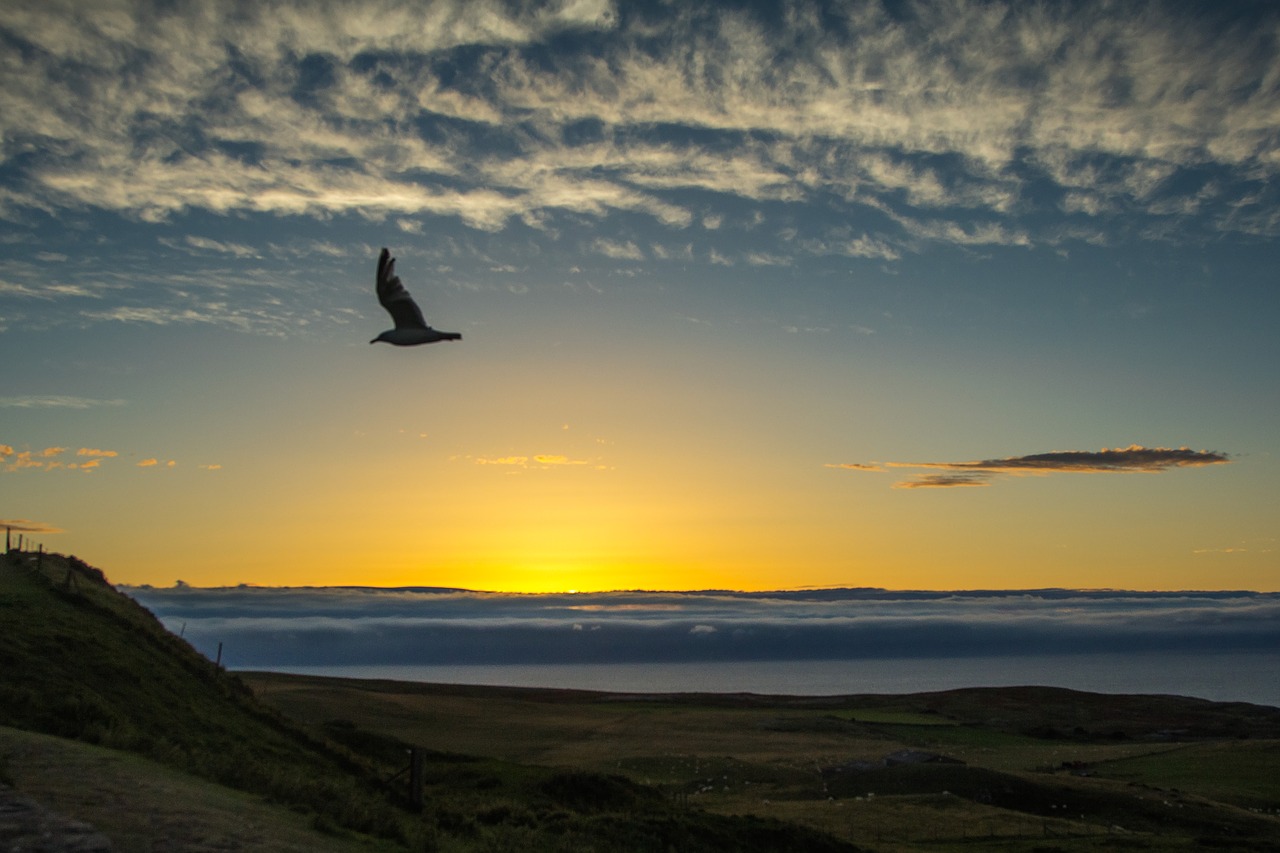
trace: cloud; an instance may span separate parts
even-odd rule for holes
[[[891,462],[883,464],[829,463],[826,467],[866,471],[881,471],[887,468],[943,469],[949,473],[920,475],[914,479],[895,484],[896,488],[941,488],[989,485],[992,478],[998,475],[1015,475],[1067,473],[1157,473],[1177,468],[1198,467],[1230,463],[1230,457],[1225,453],[1187,448],[1146,447],[1134,444],[1127,447],[1092,451],[1058,451],[977,461],[955,462]]]
[[[593,252],[615,259],[630,260],[643,260],[645,256],[642,250],[633,242],[620,243],[601,238],[594,241],[591,248]]]
[[[0,397],[0,408],[58,408],[85,409],[103,406],[120,406],[125,404],[124,400],[116,399],[104,400],[64,395],[32,395],[34,396]]]
[[[525,469],[546,469],[565,466],[586,466],[595,464],[590,460],[577,459],[561,454],[536,454],[532,456],[520,455],[514,455],[498,457],[472,457],[472,461],[480,465],[491,465],[515,467]]]
[[[41,469],[46,467],[46,463],[37,455],[33,457],[32,450],[16,451],[12,446],[4,445],[0,447],[0,458],[4,463],[4,470],[8,472],[24,469],[36,468]]]
[[[785,256],[764,252],[748,252],[746,256],[746,262],[753,266],[789,266],[792,262],[791,258]]]
[[[193,323],[217,323],[219,318],[213,314],[191,309],[180,309],[160,307],[120,306],[109,310],[80,312],[82,316],[89,319],[115,321],[126,323],[143,323],[163,326],[178,323],[182,324]]]
[[[580,663],[787,660],[854,660],[1122,652],[1273,651],[1280,639],[1280,594],[1241,592],[1139,592],[1048,589],[937,592],[842,589],[739,593],[711,592],[625,592],[552,595],[514,595],[449,589],[297,588],[177,588],[132,588],[127,591],[169,625],[186,624],[185,637],[209,653],[224,641],[234,667],[261,667],[405,664]]]
[[[91,472],[100,468],[104,461],[120,457],[120,451],[93,447],[81,447],[75,451],[74,456],[84,461],[70,462],[63,459],[71,448],[60,446],[51,446],[36,450],[26,449],[20,450],[8,444],[0,444],[0,470],[11,472],[25,469],[51,471],[60,469]],[[159,467],[175,468],[179,465],[176,460],[161,460],[155,457],[149,457],[135,463],[136,467],[147,468]],[[201,469],[216,470],[222,465],[201,465]]]
[[[826,463],[824,467],[841,469],[865,471],[880,471],[884,470],[878,463]]]
[[[927,475],[918,477],[914,480],[902,482],[895,484],[895,488],[943,488],[977,486],[990,486],[990,474],[983,472],[977,473]]]
[[[475,464],[486,465],[519,466],[524,466],[529,462],[529,457],[525,456],[514,456],[494,457],[474,457]]]
[[[0,199],[0,215],[94,207],[153,222],[188,211],[386,218],[416,234],[420,216],[449,216],[481,231],[499,231],[513,219],[542,224],[557,213],[599,220],[617,212],[647,216],[669,228],[732,226],[716,202],[815,203],[884,220],[884,233],[827,244],[827,251],[891,260],[929,243],[972,246],[1049,243],[1068,226],[1123,214],[1181,232],[1280,235],[1280,218],[1274,214],[1280,59],[1270,45],[1278,14],[1266,3],[1225,11],[1105,3],[923,2],[899,9],[876,3],[822,4],[801,0],[772,15],[722,5],[615,9],[611,2],[511,4],[488,0],[444,0],[425,6],[403,2],[243,5],[227,0],[177,10],[146,0],[103,11],[69,0],[14,0],[0,8],[0,23],[12,48],[0,104],[10,182]],[[187,247],[241,258],[257,257],[251,246],[191,237]],[[690,206],[692,192],[717,209]]]
[[[957,470],[975,470],[999,473],[1042,473],[1065,472],[1091,473],[1128,472],[1157,472],[1173,468],[1202,466],[1227,463],[1231,460],[1226,454],[1204,450],[1196,451],[1189,448],[1149,448],[1134,444],[1124,448],[1104,449],[1097,451],[1059,451],[975,462],[943,463],[906,463],[904,467],[924,467]]]
[[[221,241],[193,235],[187,235],[180,244],[175,240],[161,239],[162,244],[185,251],[191,249],[230,255],[236,258],[261,258],[260,253],[254,248],[241,244]]]
[[[564,455],[548,454],[541,454],[534,456],[534,461],[541,465],[552,466],[572,466],[587,465],[591,463],[587,460],[573,459]]]
[[[13,532],[47,534],[55,534],[65,532],[61,528],[42,522],[25,519],[0,519],[0,527],[4,527]]]
[[[33,281],[28,284],[23,284],[0,280],[0,295],[3,295],[47,301],[68,297],[100,298],[99,288],[74,284],[43,281]],[[27,276],[32,275],[28,267]]]
[[[0,470],[11,472],[21,470],[36,470],[51,471],[60,469],[90,472],[99,468],[103,460],[119,455],[116,451],[87,448],[80,448],[75,455],[88,458],[82,462],[66,462],[61,459],[70,448],[56,446],[52,446],[37,450],[17,450],[12,445],[0,445]]]

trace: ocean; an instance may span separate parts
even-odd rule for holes
[[[971,687],[1037,685],[1113,694],[1170,694],[1222,701],[1238,701],[1280,707],[1280,651],[1200,654],[1136,653],[840,660],[691,662],[665,663],[311,666],[273,666],[277,672],[432,683],[574,689],[629,693],[709,692],[784,695],[903,694]]]

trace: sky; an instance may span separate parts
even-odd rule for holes
[[[429,586],[491,591],[1074,588],[1280,591],[1280,287],[1280,9],[1270,2],[635,2],[208,2],[10,2],[0,10],[0,523],[47,549],[76,554],[125,585]],[[374,264],[383,245],[431,324],[463,339],[408,349],[368,342],[392,324],[373,294]]]

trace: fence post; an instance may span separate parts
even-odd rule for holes
[[[423,806],[423,755],[417,747],[410,747],[409,752],[409,801],[412,808],[419,811]]]

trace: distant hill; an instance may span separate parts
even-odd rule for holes
[[[432,799],[422,808],[410,808],[405,795],[406,743],[358,729],[345,719],[305,728],[258,702],[239,677],[226,672],[165,629],[151,613],[108,583],[102,572],[71,556],[12,552],[0,556],[0,725],[68,738],[144,755],[181,771],[314,814],[313,825],[331,833],[380,837],[419,850],[567,850],[586,849],[716,851],[851,851],[856,849],[827,835],[779,820],[707,814],[670,801],[661,793],[621,777],[529,767],[441,753],[424,754],[421,767]]]

